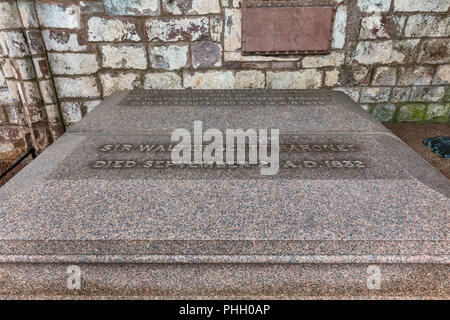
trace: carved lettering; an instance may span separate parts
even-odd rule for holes
[[[107,160],[97,160],[90,166],[95,169],[121,169],[136,168],[159,169],[169,169],[173,168],[184,169],[234,169],[257,168],[264,168],[268,167],[268,162],[264,161],[260,161],[256,164],[252,164],[248,162],[228,164],[229,163],[214,163],[216,162],[195,164],[176,163],[170,160],[165,160],[149,159],[141,161],[139,160],[122,160],[111,159]],[[288,169],[316,169],[320,168],[335,169],[359,169],[369,167],[363,161],[350,159],[351,160],[289,160],[281,161],[281,168]]]
[[[154,106],[158,105],[163,106],[208,106],[212,105],[221,106],[295,106],[322,105],[329,105],[333,103],[334,99],[328,95],[301,95],[293,91],[277,90],[277,94],[267,92],[250,93],[245,91],[221,92],[208,90],[204,90],[193,92],[185,92],[181,95],[179,90],[168,90],[164,96],[157,92],[149,92],[141,93],[137,91],[126,97],[120,104],[124,106]]]

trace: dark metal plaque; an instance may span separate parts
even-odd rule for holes
[[[336,8],[330,5],[312,6],[303,6],[299,3],[287,2],[250,2],[245,4],[242,10],[242,54],[272,55],[295,54],[322,54],[329,53],[331,49],[331,37]]]

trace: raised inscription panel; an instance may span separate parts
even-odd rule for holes
[[[272,55],[295,54],[322,54],[329,53],[331,49],[331,42],[332,28],[336,10],[334,6],[328,5],[313,5],[305,6],[300,2],[247,2],[242,10],[242,53],[247,54]]]
[[[97,107],[85,117],[81,123],[69,130],[73,133],[110,133],[169,134],[176,128],[189,128],[195,120],[201,120],[207,128],[218,128],[222,130],[229,128],[281,129],[283,134],[296,133],[371,132],[387,132],[386,128],[375,121],[372,117],[353,101],[340,92],[328,90],[295,90],[291,89],[277,90],[177,90],[140,90],[117,93],[109,97],[105,103]]]
[[[198,180],[236,179],[265,180],[314,180],[343,179],[356,180],[393,178],[406,179],[410,175],[400,167],[402,166],[388,161],[389,151],[382,147],[382,143],[376,135],[355,137],[348,136],[306,135],[281,135],[279,147],[279,171],[273,176],[264,176],[260,174],[260,168],[268,164],[263,162],[239,164],[227,164],[224,157],[224,163],[178,164],[173,162],[171,155],[174,145],[170,135],[123,135],[119,136],[109,135],[88,136],[78,135],[79,142],[70,146],[71,150],[58,166],[48,177],[52,179],[105,179],[109,180],[120,179],[157,180],[161,179]],[[246,144],[246,159],[249,159],[248,152],[253,146]],[[393,144],[399,144],[394,138],[390,138]],[[206,144],[198,147],[204,150]]]
[[[280,90],[274,91],[258,90],[254,91],[244,90],[235,90],[231,91],[221,90],[193,90],[189,91],[175,90],[167,90],[167,92],[142,90],[138,91],[132,93],[122,100],[121,105],[132,106],[302,106],[327,105],[336,103],[332,96],[325,94],[321,95],[315,94],[299,94],[299,92],[294,90]]]

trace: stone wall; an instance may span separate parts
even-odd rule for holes
[[[74,1],[64,0],[0,1],[0,56],[3,73],[0,77],[0,158],[11,157],[20,145],[24,134],[32,132],[34,143],[43,148],[60,135],[63,123],[66,128],[77,122],[103,99],[115,91],[136,88],[185,88],[189,89],[212,88],[297,88],[302,89],[331,88],[345,92],[381,121],[426,121],[449,122],[450,104],[450,21],[448,0],[332,0],[302,1],[306,3],[332,3],[338,6],[333,30],[332,51],[329,55],[287,56],[244,56],[240,54],[241,14],[242,0],[128,0]]]

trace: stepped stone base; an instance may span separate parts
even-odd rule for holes
[[[111,257],[100,262],[96,259],[89,263],[79,263],[90,259],[88,257],[70,258],[82,271],[82,290],[74,291],[66,288],[67,268],[71,264],[66,262],[44,263],[33,262],[25,263],[7,263],[2,266],[2,275],[11,275],[1,286],[9,288],[0,292],[4,297],[19,298],[26,296],[45,299],[76,298],[86,299],[93,298],[187,299],[221,298],[290,299],[308,299],[313,298],[326,299],[369,298],[374,299],[437,298],[448,298],[448,265],[441,262],[427,263],[407,262],[394,257],[384,257],[386,261],[396,262],[383,263],[373,257],[368,256],[356,257],[273,257],[234,257],[230,259],[205,257],[192,260],[217,261],[212,263],[205,262],[187,263],[189,257],[181,256],[177,259],[172,257],[167,258],[136,257],[133,263],[115,263],[119,258]],[[378,290],[368,290],[367,285],[367,270],[371,262],[379,266],[382,273],[382,287]],[[359,260],[359,263],[345,262]],[[163,260],[173,260],[169,264]],[[246,262],[227,262],[231,260]],[[160,260],[157,264],[151,260]]]

